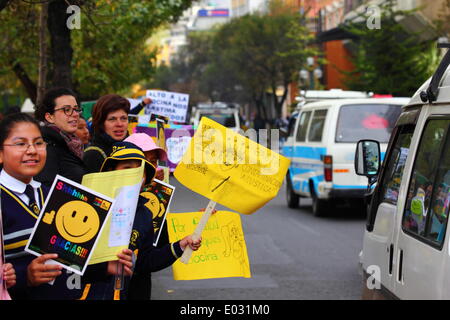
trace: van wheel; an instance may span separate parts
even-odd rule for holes
[[[291,181],[289,175],[287,175],[286,180],[286,196],[287,206],[292,209],[300,207],[299,206],[299,202],[300,198],[293,190]]]
[[[314,195],[312,199],[312,209],[314,216],[319,217],[323,217],[327,216],[329,209],[329,204],[327,200],[319,199]]]

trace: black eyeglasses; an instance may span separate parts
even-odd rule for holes
[[[26,152],[29,148],[32,145],[37,151],[41,151],[45,149],[46,149],[47,144],[46,142],[42,140],[39,140],[31,144],[24,142],[18,142],[14,144],[3,144],[3,146],[9,146],[13,147],[17,150],[21,152]]]
[[[77,106],[72,107],[72,106],[67,105],[57,109],[54,109],[54,113],[55,112],[59,110],[63,110],[65,115],[70,116],[72,115],[74,111],[78,113],[82,113],[83,109],[81,107]]]

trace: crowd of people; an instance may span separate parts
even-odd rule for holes
[[[98,99],[92,110],[92,132],[88,128],[87,121],[81,117],[82,110],[73,91],[66,88],[52,88],[46,92],[41,104],[36,106],[35,118],[19,112],[5,116],[0,123],[0,161],[2,168],[0,175],[1,223],[3,234],[2,252],[4,252],[0,281],[12,299],[77,299],[98,300],[127,299],[132,300],[151,299],[151,273],[167,267],[174,263],[188,246],[193,250],[198,250],[202,240],[194,240],[189,236],[171,244],[166,237],[161,237],[157,247],[153,245],[154,232],[151,212],[146,205],[147,199],[140,194],[133,224],[133,237],[130,241],[129,248],[117,253],[117,260],[90,265],[81,278],[81,286],[67,286],[69,273],[51,260],[57,258],[57,254],[45,254],[35,257],[24,250],[53,181],[58,174],[80,184],[84,175],[90,173],[139,167],[144,163],[145,169],[141,191],[146,190],[156,176],[162,180],[163,171],[158,169],[158,160],[167,161],[167,154],[146,134],[128,134],[128,113],[136,114],[152,100],[147,99],[130,110],[130,102],[118,94],[107,94]],[[125,276],[124,287],[119,293],[115,289],[115,278],[121,270]]]

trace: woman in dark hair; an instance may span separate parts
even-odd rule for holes
[[[128,100],[117,94],[108,94],[101,97],[96,103],[93,108],[92,115],[93,138],[89,147],[85,150],[83,158],[89,173],[95,172],[99,172],[104,159],[110,155],[112,151],[112,144],[123,141],[128,136],[128,114],[130,110],[130,104]]]
[[[82,110],[77,102],[76,95],[72,90],[65,88],[52,88],[45,93],[42,104],[37,106],[35,113],[36,118],[44,123],[42,130],[43,136],[47,144],[47,160],[44,168],[38,176],[35,179],[50,187],[56,175],[61,175],[76,182],[81,183],[82,177],[86,172],[86,168],[83,159],[83,145],[81,141],[75,134],[77,130],[78,122]]]

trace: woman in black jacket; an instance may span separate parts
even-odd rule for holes
[[[86,168],[83,161],[83,145],[81,141],[75,134],[82,109],[78,105],[75,93],[71,90],[66,88],[52,88],[45,93],[42,104],[38,105],[35,112],[36,118],[43,122],[42,132],[44,140],[47,142],[47,159],[43,170],[34,178],[50,188],[56,175],[58,174],[79,183],[86,172]]]
[[[101,97],[96,103],[93,108],[92,115],[92,126],[94,131],[93,138],[89,147],[85,150],[83,158],[89,173],[99,172],[104,160],[112,153],[112,144],[123,141],[128,135],[128,114],[130,110],[130,104],[128,100],[117,94],[108,94]]]

